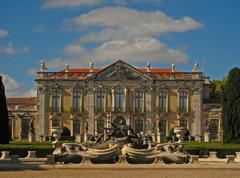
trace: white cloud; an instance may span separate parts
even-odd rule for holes
[[[20,83],[11,77],[5,74],[0,74],[2,76],[4,87],[5,85],[5,91],[6,97],[15,97],[32,96],[37,96],[37,92],[35,88],[27,90],[23,85],[23,84]]]
[[[78,57],[80,58],[71,59],[70,57],[70,59],[58,57],[56,58],[50,59],[46,59],[45,62],[47,68],[51,70],[52,69],[59,69],[61,70],[65,68],[66,64],[68,64],[70,68],[87,67],[89,63],[91,61],[87,59],[89,58],[82,58]]]
[[[1,75],[3,79],[3,83],[5,87],[5,92],[7,97],[14,96],[18,96],[19,94],[19,90],[20,92],[23,88],[23,86],[15,80],[9,76],[4,74],[0,74]]]
[[[37,69],[33,68],[31,70],[30,68],[27,72],[28,75],[31,76],[36,76],[36,75],[38,71]]]
[[[100,3],[104,1],[102,0],[45,0],[44,5],[43,3],[43,8],[47,9],[50,8],[58,8],[69,7],[71,8],[80,6],[85,5],[95,5]]]
[[[115,8],[109,7],[94,10],[86,14],[83,14],[78,17],[73,18],[64,22],[67,24],[77,25],[79,30],[83,29],[87,29],[90,31],[95,27],[100,28],[100,31],[90,33],[80,38],[82,42],[96,41],[119,40],[125,39],[124,40],[142,37],[152,37],[161,35],[165,33],[174,32],[183,32],[196,29],[202,28],[204,25],[189,17],[184,17],[180,19],[175,19],[167,15],[160,11],[151,12],[141,11],[136,10],[122,7],[116,7]]]
[[[114,3],[121,5],[124,5],[131,2],[135,2],[139,3],[143,2],[152,3],[159,3],[163,1],[164,0],[114,0]]]
[[[73,56],[78,56],[82,58],[85,58],[86,56],[86,51],[81,45],[75,44],[70,44],[66,46],[65,45],[64,52],[67,54]]]
[[[36,97],[37,95],[37,89],[33,88],[35,89],[31,89],[27,91],[25,93],[24,92],[22,96],[29,97]]]
[[[8,35],[8,32],[6,30],[2,29],[0,29],[0,38],[2,38]]]
[[[146,38],[137,38],[132,41],[118,40],[120,41],[109,41],[104,43],[100,46],[95,49],[94,50],[92,55],[94,59],[101,63],[116,59],[122,59],[128,61],[132,63],[138,62],[143,63],[147,61],[147,60],[151,60],[153,62],[163,62],[167,63],[171,62],[180,63],[186,63],[188,59],[187,55],[185,52],[178,49],[169,48],[158,40],[154,38],[150,38],[144,37]]]
[[[154,63],[187,63],[188,57],[184,50],[177,49],[171,48],[162,43],[155,38],[147,37],[140,38],[136,38],[133,40],[121,40],[109,41],[102,44],[91,50],[88,50],[81,46],[81,44],[75,44],[67,45],[64,49],[65,53],[71,56],[78,57],[77,59],[64,59],[60,57],[53,59],[46,60],[46,64],[47,68],[63,69],[67,63],[70,65],[70,68],[83,67],[89,66],[89,61],[93,59],[96,63],[96,65],[102,65],[110,62],[108,61],[113,61],[117,59],[121,59],[126,61],[130,63],[144,63],[149,60]]]
[[[14,47],[10,41],[7,46],[0,48],[0,53],[8,55],[13,55],[19,53],[25,53],[29,51],[31,49],[27,46],[21,47]]]

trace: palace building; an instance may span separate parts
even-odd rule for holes
[[[199,67],[196,63],[192,72],[183,72],[176,70],[174,63],[171,68],[152,68],[149,62],[145,68],[136,68],[121,60],[119,60],[104,68],[95,68],[92,61],[89,68],[70,68],[67,64],[65,70],[54,72],[48,72],[44,62],[41,63],[41,69],[36,78],[37,88],[37,107],[36,130],[37,138],[44,138],[51,135],[51,127],[66,126],[70,131],[72,136],[76,136],[81,142],[90,135],[96,135],[99,133],[104,133],[105,128],[110,128],[112,123],[116,125],[123,124],[130,125],[136,133],[151,134],[155,140],[161,142],[166,141],[166,138],[173,127],[179,125],[186,127],[189,131],[190,135],[198,139],[203,137],[205,132],[211,132],[215,139],[221,139],[221,116],[214,114],[207,108],[212,105],[206,102],[209,98],[210,87],[209,82],[202,72],[199,72]]]

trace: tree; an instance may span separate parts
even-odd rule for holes
[[[5,92],[4,86],[2,80],[2,76],[0,76],[0,144],[8,144],[10,139],[9,124],[8,110],[7,108]]]
[[[227,80],[226,79],[223,86],[222,84],[222,95],[221,99],[222,107],[222,111],[223,131],[223,141],[226,143],[240,143],[240,68],[234,68],[229,71],[229,72]]]

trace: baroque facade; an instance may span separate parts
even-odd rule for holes
[[[85,140],[87,136],[102,133],[113,124],[117,125],[124,124],[130,125],[136,133],[151,134],[156,141],[165,141],[172,127],[179,125],[186,127],[195,139],[201,138],[208,129],[205,123],[210,122],[208,118],[215,118],[202,108],[208,103],[203,103],[204,99],[208,99],[209,84],[207,78],[199,70],[198,64],[196,63],[192,72],[183,72],[177,71],[174,65],[170,68],[165,69],[151,68],[150,63],[144,68],[136,68],[121,60],[119,60],[102,69],[94,68],[92,61],[89,68],[77,69],[69,68],[68,64],[64,70],[56,72],[48,72],[43,61],[41,65],[41,70],[38,74],[36,79],[37,85],[37,103],[38,107],[37,114],[37,133],[38,137],[45,137],[51,135],[50,128],[58,126],[64,126],[68,128],[73,136],[77,136],[81,140]],[[219,126],[216,134],[220,134],[221,130]]]

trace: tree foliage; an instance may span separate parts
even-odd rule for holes
[[[222,96],[221,100],[222,104],[222,111],[223,131],[223,141],[226,143],[240,143],[240,68],[234,68],[229,71],[228,77],[225,81],[225,83],[222,87]]]
[[[212,81],[211,82],[211,87],[210,98],[215,98],[213,99],[217,98],[217,99],[219,98],[220,99],[222,92],[222,90],[223,80],[214,80]]]
[[[5,91],[4,86],[2,82],[2,78],[0,75],[0,144],[8,144],[9,142],[10,136],[9,125],[8,121],[9,123],[8,111],[6,101]]]

